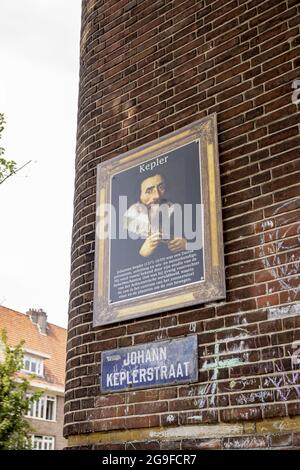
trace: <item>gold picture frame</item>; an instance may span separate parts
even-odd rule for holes
[[[94,295],[93,326],[106,325],[152,315],[162,312],[223,299],[226,295],[224,265],[223,240],[219,167],[217,129],[217,117],[215,113],[209,116],[150,143],[99,164],[97,170],[97,203],[95,257]],[[203,209],[203,263],[204,276],[201,280],[176,287],[164,289],[154,293],[135,297],[112,303],[110,297],[111,277],[110,264],[112,252],[112,243],[110,238],[98,237],[99,229],[104,222],[104,208],[111,204],[112,192],[112,179],[122,173],[152,161],[157,161],[163,155],[169,154],[173,155],[179,148],[184,150],[185,146],[196,142],[199,149],[199,183],[201,190],[201,201]]]

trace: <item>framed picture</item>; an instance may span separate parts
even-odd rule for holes
[[[99,164],[97,170],[97,193],[94,304],[93,321],[94,326],[105,325],[217,300],[225,297],[225,285],[217,133],[217,120],[215,114],[141,147]]]

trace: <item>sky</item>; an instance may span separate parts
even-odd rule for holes
[[[48,313],[48,322],[67,327],[70,266],[71,232],[72,228],[74,175],[79,68],[79,51],[81,0],[0,0],[0,112],[5,114],[6,124],[0,144],[5,150],[5,157],[16,161],[19,167],[31,160],[30,164],[0,185],[0,304],[24,313],[30,308],[41,308]]]

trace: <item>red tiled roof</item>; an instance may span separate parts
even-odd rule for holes
[[[66,345],[67,333],[66,329],[47,322],[47,335],[41,334],[37,326],[33,323],[28,315],[24,314],[0,305],[0,330],[5,329],[7,333],[8,343],[13,347],[22,340],[26,341],[24,347],[38,352],[48,354],[50,358],[44,360],[44,381],[37,377],[34,380],[41,383],[41,385],[46,383],[64,386],[65,380]]]

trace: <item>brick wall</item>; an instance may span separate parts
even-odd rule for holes
[[[300,209],[299,106],[292,102],[292,82],[300,76],[300,8],[298,0],[83,0],[80,85],[72,250],[72,263],[65,407],[65,434],[71,446],[97,445],[112,448],[129,448],[133,443],[141,448],[179,448],[300,447],[300,368],[291,361],[293,342],[300,340],[300,306],[299,259]],[[204,305],[101,328],[92,328],[92,316],[96,164],[173,131],[217,111],[219,140],[227,293],[226,301]],[[200,379],[198,384],[186,385],[101,396],[98,376],[101,351],[166,338],[175,338],[192,332],[198,333]],[[219,367],[218,362],[234,358],[231,367]]]

